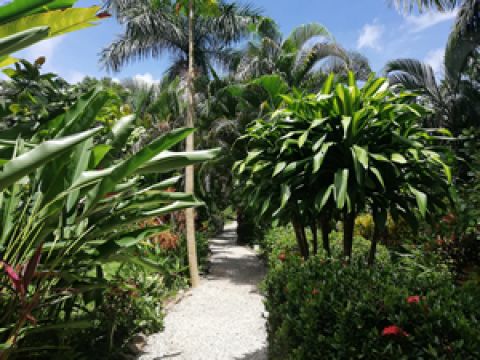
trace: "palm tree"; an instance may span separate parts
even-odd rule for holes
[[[397,6],[401,7],[407,11],[412,11],[414,4],[421,10],[434,8],[440,11],[450,11],[457,8],[458,12],[453,30],[449,36],[445,58],[446,77],[450,77],[451,82],[455,78],[459,79],[458,75],[466,66],[469,58],[480,44],[480,0],[393,0]]]
[[[440,83],[436,78],[431,66],[414,59],[399,59],[391,61],[386,65],[386,72],[392,82],[401,84],[406,88],[420,92],[422,96],[422,101],[435,110],[434,126],[447,126],[457,134],[465,127],[479,124],[478,120],[480,113],[478,102],[480,98],[480,89],[478,79],[478,74],[475,70],[479,60],[478,43],[480,39],[480,33],[478,29],[477,19],[478,15],[475,15],[465,22],[470,17],[466,15],[471,12],[473,5],[477,14],[480,9],[480,1],[476,0],[474,4],[470,1],[464,1],[458,13],[454,28],[448,40],[444,58],[444,79]]]
[[[107,6],[121,24],[125,24],[125,32],[115,41],[102,51],[101,62],[108,70],[118,71],[123,66],[131,62],[148,58],[157,58],[164,55],[171,56],[171,64],[165,73],[172,79],[179,75],[185,79],[188,71],[189,49],[189,21],[188,12],[182,12],[178,13],[169,1],[159,3],[156,7],[152,7],[152,0],[110,0]],[[196,74],[210,74],[212,68],[230,66],[236,51],[231,47],[248,34],[250,24],[257,19],[258,11],[249,5],[229,4],[223,1],[219,1],[216,16],[196,16],[193,22],[194,69]]]
[[[396,6],[405,10],[410,11],[416,6],[420,11],[427,9],[436,9],[440,11],[447,11],[452,9],[459,5],[463,0],[390,0],[390,2],[395,4]]]
[[[265,74],[278,74],[285,80],[290,87],[316,89],[325,80],[329,71],[342,72],[346,74],[349,70],[356,70],[357,75],[370,74],[370,68],[366,59],[356,54],[348,52],[342,48],[324,26],[316,23],[307,24],[295,28],[285,40],[274,21],[270,19],[264,19],[259,23],[255,37],[251,40],[240,54],[241,58],[235,68],[236,78],[240,80],[249,80]]]
[[[116,70],[129,61],[152,57],[157,57],[164,53],[173,54],[173,63],[166,73],[172,78],[178,76],[186,78],[187,112],[186,127],[194,127],[195,119],[195,95],[194,82],[197,72],[207,76],[216,65],[228,66],[234,57],[231,45],[238,41],[248,33],[250,24],[256,19],[259,13],[249,6],[241,6],[223,2],[215,3],[215,16],[195,16],[195,0],[176,1],[175,12],[170,1],[157,2],[157,6],[152,8],[150,0],[110,0],[109,6],[120,22],[126,24],[125,34],[103,51],[102,62],[109,68]],[[186,221],[186,233],[191,281],[193,288],[199,284],[198,263],[196,253],[194,209],[187,209],[185,213]],[[194,190],[194,166],[187,166],[185,176],[185,191],[191,194]],[[186,151],[194,151],[194,138],[192,133],[186,140]],[[207,5],[201,1],[197,1],[198,5]],[[187,11],[181,12],[182,8]]]

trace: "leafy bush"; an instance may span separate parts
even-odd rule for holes
[[[417,217],[428,218],[445,207],[444,200],[447,196],[452,173],[446,162],[445,153],[439,146],[439,134],[450,134],[446,129],[422,129],[419,120],[428,113],[427,109],[415,103],[416,94],[395,90],[386,79],[371,76],[362,88],[358,87],[353,73],[349,73],[347,84],[335,81],[333,73],[329,76],[320,92],[306,95],[298,91],[288,96],[282,96],[283,103],[267,120],[261,119],[253,122],[239,142],[248,149],[248,154],[233,165],[238,184],[243,191],[243,204],[254,212],[259,219],[277,219],[282,224],[291,223],[294,228],[299,248],[304,258],[318,251],[317,229],[321,228],[324,249],[329,252],[328,235],[332,229],[332,223],[341,220],[343,224],[344,258],[350,258],[352,253],[354,222],[358,214],[370,210],[374,219],[374,234],[369,262],[374,263],[377,240],[386,224],[388,212],[395,220],[401,217],[414,228],[418,225]],[[312,239],[306,237],[306,228],[311,229]]]
[[[2,148],[0,154],[0,306],[3,310],[0,325],[0,348],[2,359],[13,355],[17,349],[16,344],[31,333],[36,337],[43,330],[51,334],[52,326],[77,329],[76,321],[81,321],[99,305],[102,292],[107,295],[118,284],[107,281],[103,275],[108,264],[114,262],[128,262],[142,266],[152,272],[160,272],[162,259],[145,258],[136,246],[153,235],[168,228],[164,223],[144,226],[143,221],[189,207],[201,205],[193,195],[168,190],[179,181],[180,177],[170,177],[166,174],[174,172],[186,165],[197,163],[212,157],[215,152],[207,151],[184,153],[167,151],[191,133],[193,129],[176,129],[157,138],[134,153],[124,150],[126,141],[133,128],[136,115],[119,118],[111,128],[96,126],[99,116],[113,95],[99,87],[79,96],[76,103],[69,107],[67,102],[60,115],[47,111],[41,119],[28,118],[0,133]],[[160,181],[148,182],[145,176],[151,174],[161,174]]]
[[[358,259],[347,266],[341,261],[316,257],[303,261],[297,256],[285,256],[274,264],[265,282],[267,302],[266,306],[269,313],[268,328],[270,359],[420,359],[476,359],[480,357],[480,310],[478,306],[480,291],[478,287],[459,288],[454,285],[447,271],[442,268],[430,268],[417,264],[416,259],[406,258],[395,264],[382,264],[373,268],[366,268]]]
[[[284,227],[274,227],[267,232],[261,243],[263,254],[269,258],[269,262],[274,265],[278,263],[279,259],[288,254],[299,254],[299,252],[293,228],[289,225]],[[353,256],[363,261],[367,261],[370,247],[370,242],[361,236],[355,236],[354,241]],[[332,257],[340,257],[343,250],[342,238],[343,234],[337,231],[333,231],[330,235]],[[390,254],[385,246],[379,245],[377,251],[377,261],[381,263],[386,263],[390,261]],[[318,254],[323,258],[328,258],[326,253],[322,248]]]
[[[387,218],[386,226],[380,237],[381,243],[385,245],[397,247],[403,244],[408,244],[416,241],[417,237],[403,218],[399,218],[395,222],[390,215]],[[358,216],[355,221],[355,228],[354,233],[366,239],[371,240],[373,236],[374,228],[374,220],[371,214],[366,213]]]

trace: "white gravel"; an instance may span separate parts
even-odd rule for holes
[[[209,242],[212,252],[210,274],[203,279],[200,286],[190,291],[184,299],[170,309],[165,319],[165,331],[151,336],[140,360],[162,360],[166,359],[183,360],[266,360],[266,336],[263,299],[258,290],[257,286],[265,274],[265,268],[252,249],[236,245],[235,225],[226,226],[224,233]]]

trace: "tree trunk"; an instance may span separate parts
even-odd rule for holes
[[[308,244],[304,236],[304,230],[303,226],[298,219],[292,220],[292,224],[295,232],[297,242],[301,255],[305,260],[309,257],[309,253]]]
[[[374,231],[371,243],[368,260],[368,264],[369,266],[373,266],[374,265],[377,247],[378,241],[380,237],[380,231],[377,225],[375,223],[374,227]]]
[[[187,99],[188,103],[187,110],[187,118],[186,125],[189,129],[194,127],[194,117],[195,115],[194,102],[194,39],[193,35],[194,29],[194,0],[190,0],[189,3],[188,15],[189,49],[189,63],[187,81]],[[198,286],[200,281],[199,275],[195,234],[195,213],[193,208],[190,208],[185,211],[186,225],[186,235],[188,255],[190,275],[190,278],[192,287]],[[187,166],[185,173],[185,193],[194,193],[194,166]],[[194,151],[194,137],[191,133],[186,140],[186,151]]]
[[[320,220],[321,225],[322,239],[323,248],[326,252],[328,257],[331,257],[331,251],[330,247],[329,236],[331,232],[331,228],[330,223],[328,218],[322,217]]]
[[[349,213],[345,210],[344,221],[344,235],[343,246],[344,244],[343,256],[349,261],[351,260],[353,244],[353,235],[355,219],[355,212],[353,211]]]
[[[311,226],[312,235],[313,243],[313,254],[316,255],[318,254],[318,240],[317,225],[315,221],[312,221]]]

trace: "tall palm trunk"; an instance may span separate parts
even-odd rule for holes
[[[189,64],[187,80],[187,96],[188,105],[186,126],[190,128],[194,128],[194,118],[195,114],[194,103],[194,42],[193,36],[194,26],[194,0],[190,0],[188,12],[189,31]],[[190,274],[192,288],[198,286],[200,281],[199,275],[195,234],[195,214],[193,208],[190,208],[185,211],[186,223],[186,234],[188,254]],[[185,193],[194,193],[194,167],[189,165],[186,169],[185,180]],[[186,151],[194,151],[194,137],[191,133],[186,140]]]

